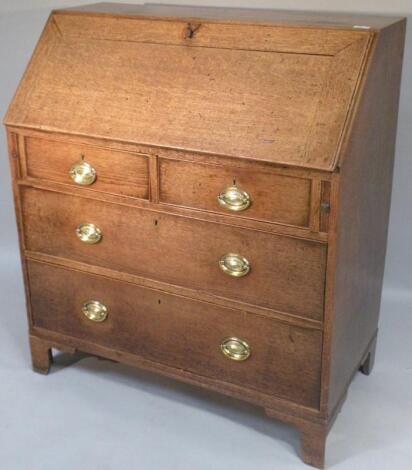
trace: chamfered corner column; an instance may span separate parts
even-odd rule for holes
[[[49,343],[38,337],[30,335],[29,339],[32,361],[32,366],[34,371],[43,374],[48,374],[51,365],[53,360],[52,355],[51,347]]]

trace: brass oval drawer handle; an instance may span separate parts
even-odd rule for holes
[[[241,211],[245,210],[250,206],[251,202],[251,198],[249,194],[245,191],[240,189],[235,185],[227,188],[219,194],[218,199],[219,204],[224,208],[231,211]]]
[[[85,186],[93,184],[95,182],[97,174],[93,166],[84,160],[79,160],[81,161],[75,163],[69,170],[69,174],[73,181],[77,184]]]
[[[83,304],[82,309],[83,314],[90,320],[96,322],[103,322],[107,318],[108,314],[108,310],[106,306],[100,302],[96,300],[89,300]]]
[[[80,241],[87,244],[95,244],[101,241],[103,235],[101,229],[97,226],[93,224],[89,223],[82,223],[77,226],[76,230],[76,234]]]
[[[220,345],[222,353],[228,358],[235,361],[244,361],[248,359],[251,355],[251,349],[248,343],[241,339],[234,337],[229,337],[224,339]]]
[[[248,274],[251,268],[249,261],[244,257],[238,254],[232,253],[228,253],[221,257],[219,261],[219,266],[222,271],[226,274],[233,277],[242,277]]]

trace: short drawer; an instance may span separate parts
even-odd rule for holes
[[[204,376],[256,390],[314,408],[319,406],[321,347],[321,331],[286,325],[277,321],[157,291],[110,279],[30,261],[28,267],[32,311],[34,326],[57,332],[114,349],[138,355],[146,359]],[[223,354],[221,345],[227,337],[243,341],[241,350],[235,349],[230,356]],[[93,309],[94,320],[89,318],[91,300],[101,303]],[[226,341],[226,353],[231,351]]]
[[[25,142],[27,176],[60,183],[64,183],[97,191],[128,196],[145,199],[149,198],[149,183],[148,156],[141,154],[122,151],[40,138],[26,137]]]
[[[307,178],[281,175],[258,163],[251,168],[244,168],[164,159],[160,159],[159,167],[160,183],[160,202],[170,204],[197,209],[217,212],[241,217],[304,227],[309,226],[311,190],[311,180]]]
[[[198,220],[117,204],[111,204],[91,199],[36,189],[26,188],[22,193],[22,206],[25,230],[25,245],[28,250],[75,260],[205,292],[214,295],[322,321],[323,313],[326,254],[326,245],[319,242],[304,240]],[[225,255],[236,255],[235,260]]]

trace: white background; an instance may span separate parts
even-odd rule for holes
[[[0,467],[6,470],[67,470],[222,470],[231,467],[240,470],[304,469],[296,453],[298,442],[295,429],[264,417],[261,410],[239,402],[122,366],[90,358],[84,359],[67,368],[62,367],[67,359],[62,355],[49,376],[44,377],[31,372],[21,277],[4,132],[0,132]],[[391,216],[376,368],[370,377],[356,376],[345,405],[328,439],[327,462],[329,468],[340,469],[409,470],[412,466],[412,271],[412,124],[412,0],[253,1],[211,2],[204,1],[185,4],[381,13],[410,16],[402,86]],[[86,1],[0,0],[0,116],[3,116],[51,8],[91,3]]]

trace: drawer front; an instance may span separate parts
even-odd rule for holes
[[[27,176],[35,178],[69,184],[80,187],[86,187],[93,190],[145,199],[149,198],[149,180],[148,159],[145,155],[71,143],[28,137],[25,140]],[[74,181],[76,168],[84,162],[90,165],[92,170],[88,166],[82,181],[80,174]],[[93,169],[95,173],[95,179],[86,179]]]
[[[179,297],[117,281],[29,261],[28,267],[34,325],[104,346],[138,355],[150,360],[283,398],[317,409],[319,401],[321,331],[289,326],[274,320]],[[243,361],[232,360],[223,354],[220,346],[223,340],[229,337],[236,337],[246,342],[250,348],[251,356]],[[82,305],[91,300],[98,300],[107,308],[105,320],[100,322],[92,321],[83,314]]]
[[[266,233],[180,217],[157,212],[35,189],[26,189],[22,195],[25,232],[25,243],[27,249],[76,260],[210,293],[215,295],[316,319],[322,319],[324,286],[326,246],[320,243],[274,235]],[[250,272],[242,277],[233,277],[224,273],[218,263],[223,256],[230,253],[239,254],[250,262]],[[101,242],[93,244],[83,243],[75,232],[79,224],[94,224],[93,231],[100,230]]]
[[[234,167],[160,159],[160,202],[204,210],[213,211],[235,216],[306,227],[309,223],[311,188],[311,180],[307,178],[301,178],[279,175],[257,164],[253,170]],[[234,201],[228,197],[234,182],[240,197],[244,197],[244,191],[250,197],[250,203],[237,203],[236,196]]]

